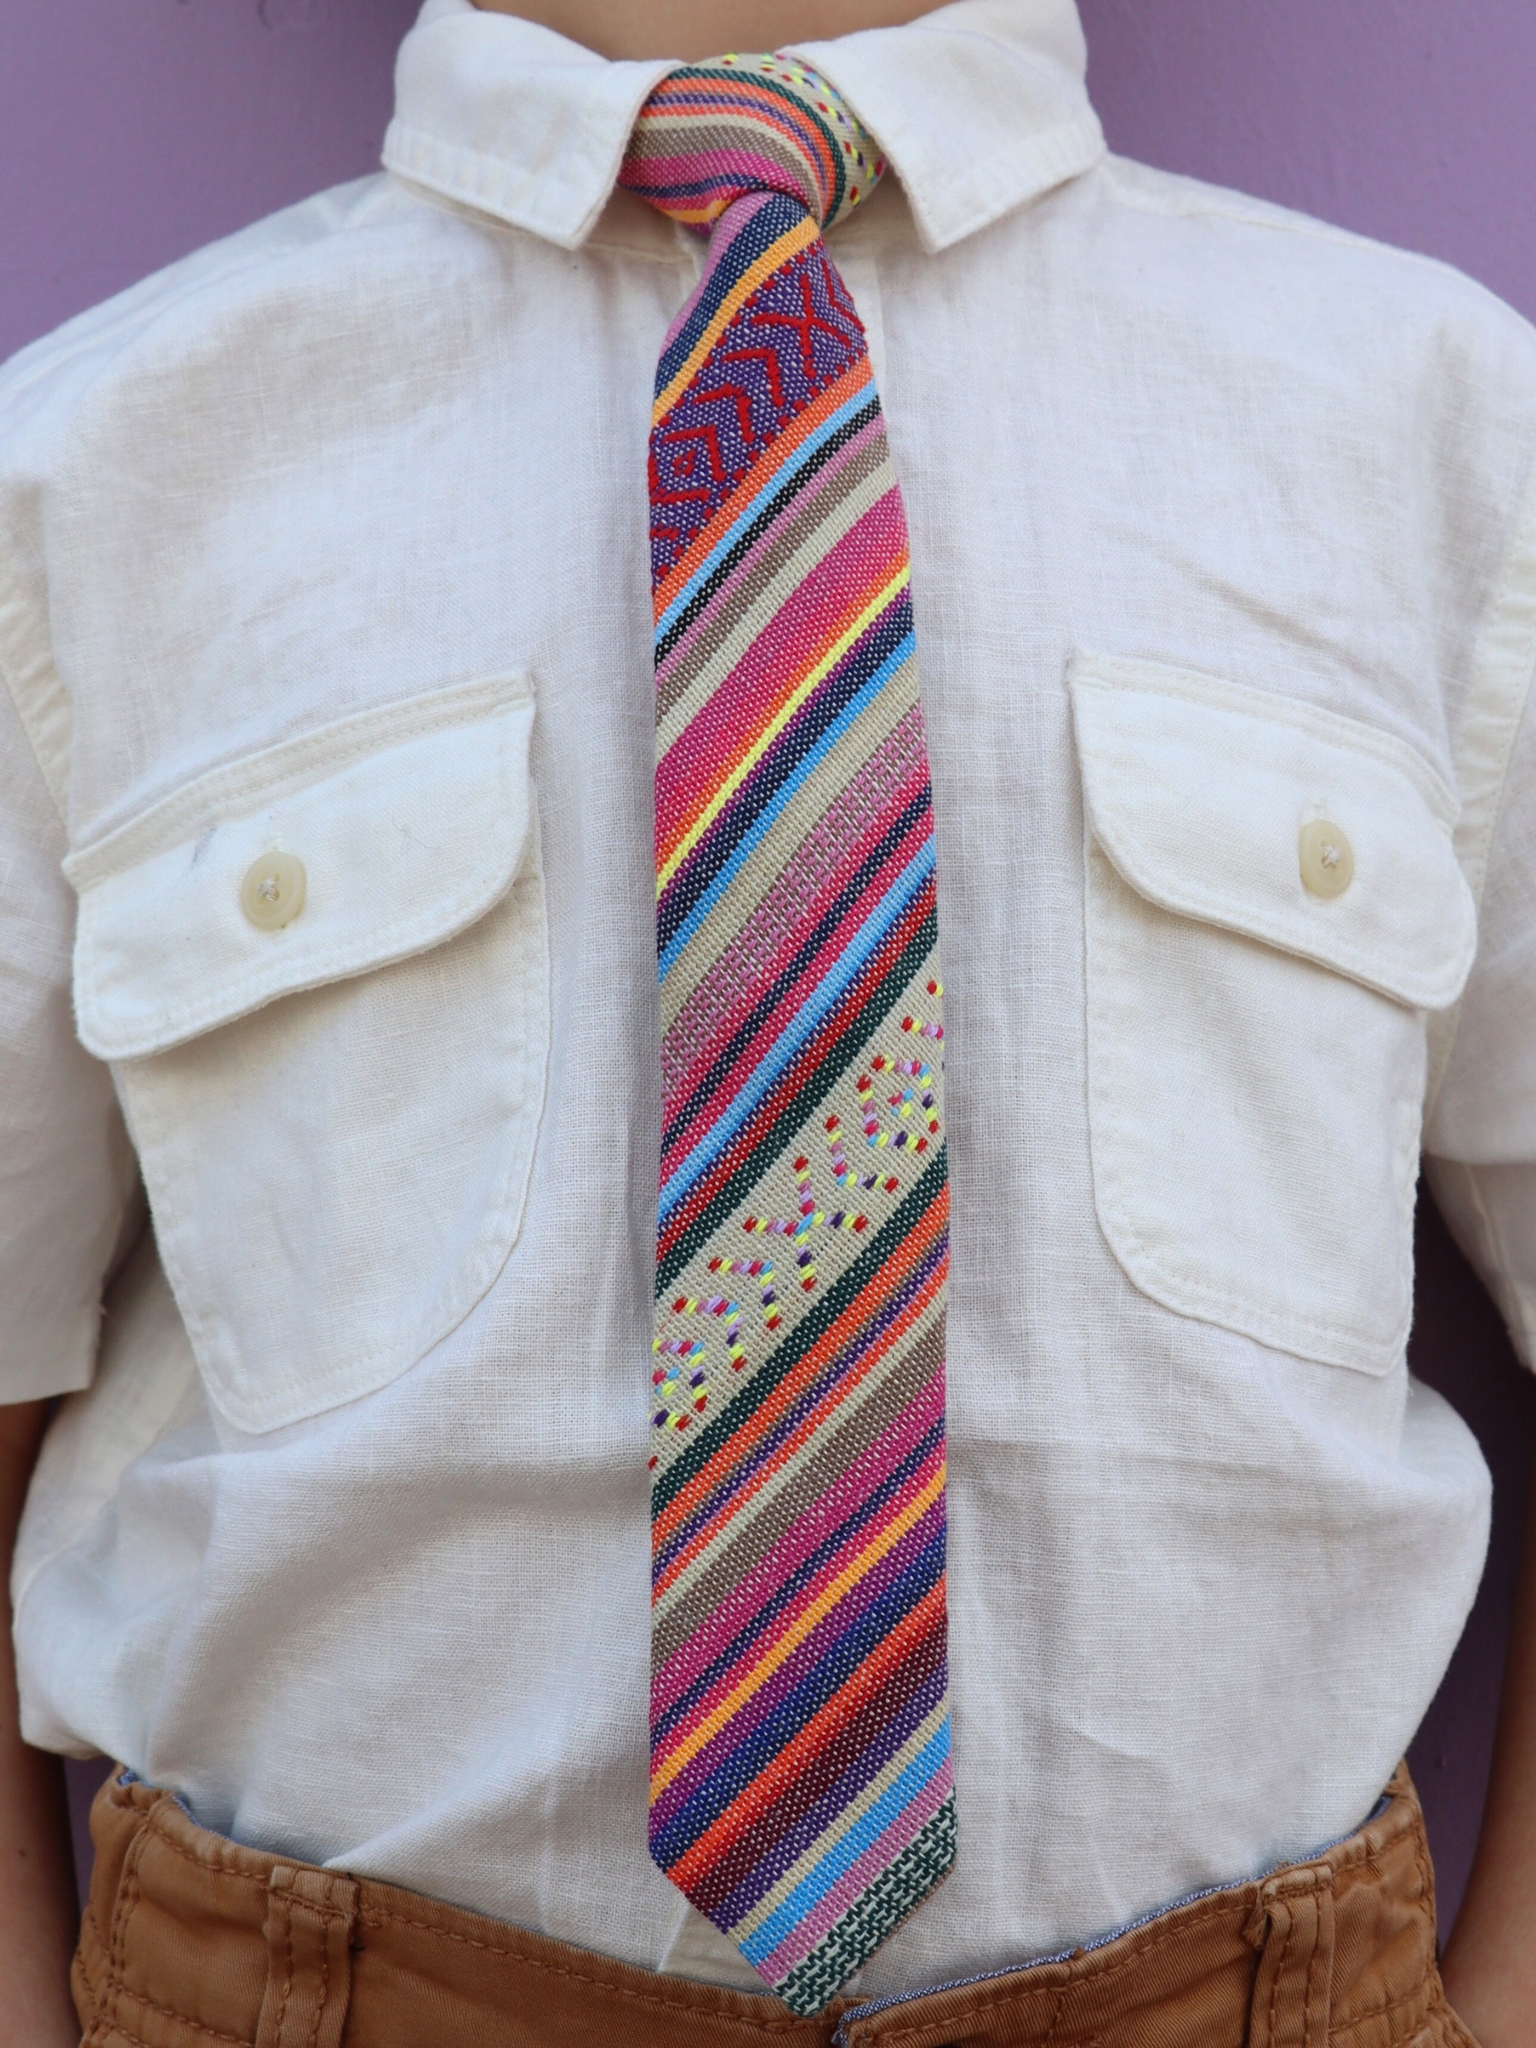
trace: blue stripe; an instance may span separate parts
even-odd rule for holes
[[[658,960],[658,976],[663,982],[684,948],[791,798],[888,680],[916,650],[915,633],[909,632],[810,748],[760,812],[662,950]]]
[[[663,1713],[651,1719],[651,1742],[654,1749],[692,1709],[724,1672],[728,1671],[794,1602],[798,1593],[852,1536],[867,1525],[944,1439],[943,1418],[936,1420],[873,1492],[810,1553],[761,1608]],[[664,1555],[658,1552],[656,1562],[664,1566],[684,1546],[680,1540]],[[695,1531],[685,1523],[690,1538]]]
[[[950,1753],[950,1723],[947,1714],[943,1723],[891,1787],[803,1879],[758,1930],[738,1945],[745,1958],[756,1967],[777,1947],[935,1776]]]
[[[791,1063],[934,870],[935,850],[930,836],[847,945],[830,970],[717,1121],[663,1185],[658,1199],[659,1217],[664,1222],[674,1205],[750,1116],[773,1083]]]
[[[749,1874],[709,1916],[723,1929],[739,1924],[802,1855],[811,1850],[838,1818],[901,1749],[945,1697],[948,1680],[947,1663],[942,1659],[918,1689],[903,1701],[879,1740],[862,1752],[847,1772],[762,1856]]]
[[[718,1744],[720,1753],[696,1788],[664,1824],[658,1822],[655,1806],[651,1812],[650,1847],[653,1858],[669,1873],[675,1864],[815,1717],[943,1577],[946,1551],[945,1532],[941,1526],[900,1576],[830,1644],[811,1671],[788,1693],[759,1724],[732,1746],[729,1738],[739,1731],[730,1721],[690,1763],[690,1770]]]
[[[718,176],[712,176],[668,183],[647,182],[643,188],[642,195],[649,203],[657,204],[664,199],[670,200],[686,196],[698,197],[707,194],[720,194],[723,189],[723,182]]]
[[[931,790],[925,781],[921,789],[884,825],[878,838],[851,869],[846,867],[836,893],[808,925],[803,917],[797,922],[795,947],[767,982],[751,986],[750,1005],[700,1067],[696,1065],[689,1075],[688,1095],[667,1114],[662,1133],[662,1154],[669,1155],[689,1124],[709,1102],[734,1063],[838,927],[919,823],[931,832]]]
[[[706,824],[701,812],[691,828],[699,834],[657,895],[656,917],[658,950],[665,947],[736,845],[788,776],[792,775],[801,756],[833,724],[844,707],[860,695],[869,676],[881,667],[892,649],[913,629],[910,593],[903,587],[892,597],[793,710],[754,763],[743,760],[736,765],[741,778],[732,789],[723,782],[706,801],[719,801],[720,808]],[[684,746],[689,736],[685,733],[675,745]]]
[[[836,412],[818,426],[775,474],[769,488],[775,492],[792,477],[828,438],[859,409],[868,405],[872,394],[870,385],[865,385]],[[762,494],[758,495],[715,547],[656,624],[657,638],[665,634],[676,614],[688,603],[692,593],[745,530],[760,514]]]
[[[699,296],[687,313],[684,327],[659,359],[655,389],[659,397],[685,362],[713,316],[752,263],[808,217],[806,205],[775,194],[736,237],[700,289]]]

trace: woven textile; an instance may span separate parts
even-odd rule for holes
[[[653,1623],[650,1843],[655,1860],[796,2012],[816,2012],[946,1872],[956,1853],[947,1684],[944,1340],[948,1221],[932,804],[911,610],[907,534],[862,327],[821,235],[865,196],[884,168],[871,140],[829,86],[794,57],[754,55],[673,71],[644,105],[621,179],[665,212],[712,237],[703,277],[662,346],[649,451],[656,697],[656,846],[663,1092],[652,1416]]]

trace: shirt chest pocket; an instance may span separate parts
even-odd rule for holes
[[[478,682],[369,712],[213,772],[65,863],[80,896],[74,991],[81,1040],[112,1065],[141,1160],[163,1260],[212,1399],[243,1430],[270,1430],[373,1390],[407,1369],[458,1324],[493,1282],[518,1234],[543,1097],[549,1035],[546,915],[527,756],[534,704],[526,677]]]
[[[1426,1016],[1458,996],[1475,951],[1475,906],[1451,848],[1455,798],[1416,753],[1387,733],[1309,706],[1157,665],[1077,657],[1070,677],[1086,814],[1086,954],[1090,1131],[1096,1203],[1103,1233],[1132,1282],[1161,1304],[1307,1358],[1382,1374],[1402,1357],[1412,1310],[1411,1232],[1426,1062]]]

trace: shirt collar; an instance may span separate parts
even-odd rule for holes
[[[1086,49],[1074,0],[959,0],[906,25],[796,46],[843,93],[878,140],[904,188],[924,246],[941,250],[1089,167],[1104,153],[1104,141],[1085,87]],[[637,109],[671,62],[611,62],[543,27],[475,7],[472,0],[427,0],[398,54],[395,114],[383,146],[386,167],[442,195],[569,248],[583,243],[610,197]]]

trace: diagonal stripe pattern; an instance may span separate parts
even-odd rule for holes
[[[711,240],[702,279],[666,337],[658,366],[649,458],[656,701],[655,837],[663,1099],[651,1416],[653,1565],[650,1844],[654,1859],[797,2013],[817,2012],[950,1868],[956,1850],[947,1671],[944,1339],[949,1198],[942,1116],[942,1021],[931,791],[913,630],[906,526],[861,323],[821,233],[862,201],[884,169],[873,143],[835,92],[795,56],[728,57],[668,74],[641,109],[621,182]]]

